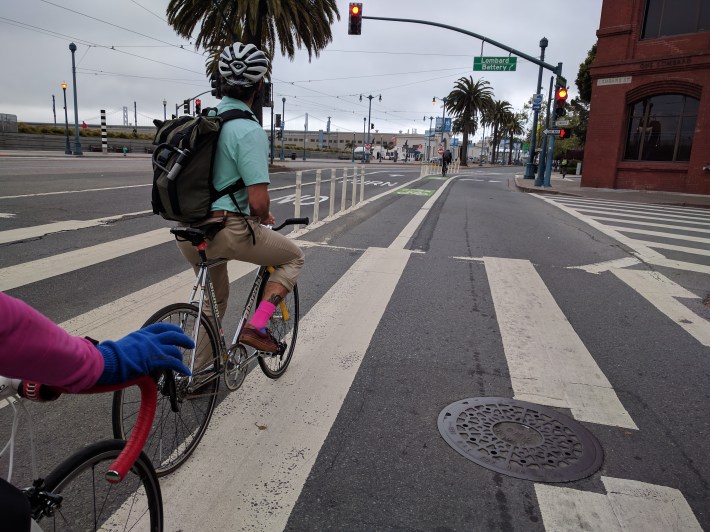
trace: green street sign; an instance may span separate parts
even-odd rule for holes
[[[475,56],[473,64],[473,71],[516,71],[517,57],[511,56],[513,57],[504,56],[506,57],[497,57]]]

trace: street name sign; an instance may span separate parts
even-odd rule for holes
[[[568,120],[556,120],[554,123],[555,126],[557,126],[561,127],[570,125],[570,121]]]
[[[559,135],[561,131],[560,129],[545,129],[543,132],[544,135]]]
[[[498,57],[474,56],[473,71],[516,71],[517,57],[506,57],[508,56]]]

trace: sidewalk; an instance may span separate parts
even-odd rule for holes
[[[538,187],[534,186],[535,179],[524,179],[521,174],[515,176],[515,186],[522,192],[565,195],[599,199],[645,203],[687,206],[703,208],[710,208],[710,195],[703,195],[657,191],[581,187],[581,176],[569,175],[563,179],[560,174],[553,174],[551,181],[551,187]]]

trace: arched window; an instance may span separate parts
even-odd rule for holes
[[[664,161],[688,161],[690,157],[699,102],[696,98],[680,94],[662,94],[645,98],[632,104],[629,109],[629,125],[626,141],[625,160]]]

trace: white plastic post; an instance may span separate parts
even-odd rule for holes
[[[335,202],[334,198],[335,194],[336,172],[335,168],[331,168],[330,175],[331,175],[330,180],[330,197],[329,216],[333,216],[334,214]]]
[[[361,169],[360,194],[360,202],[364,201],[364,196],[365,176],[365,170],[363,166]]]
[[[302,177],[302,171],[296,171],[296,192],[294,213],[294,217],[300,217],[301,199]]]
[[[356,204],[357,194],[357,182],[358,174],[357,167],[353,167],[353,179],[352,190],[351,207],[352,207]]]
[[[344,211],[346,208],[347,185],[348,176],[347,166],[343,170],[343,178],[341,196],[341,211]]]
[[[319,219],[319,212],[320,194],[320,190],[322,173],[322,169],[317,169],[316,172],[315,190],[314,195],[314,200],[313,221],[315,224]]]

